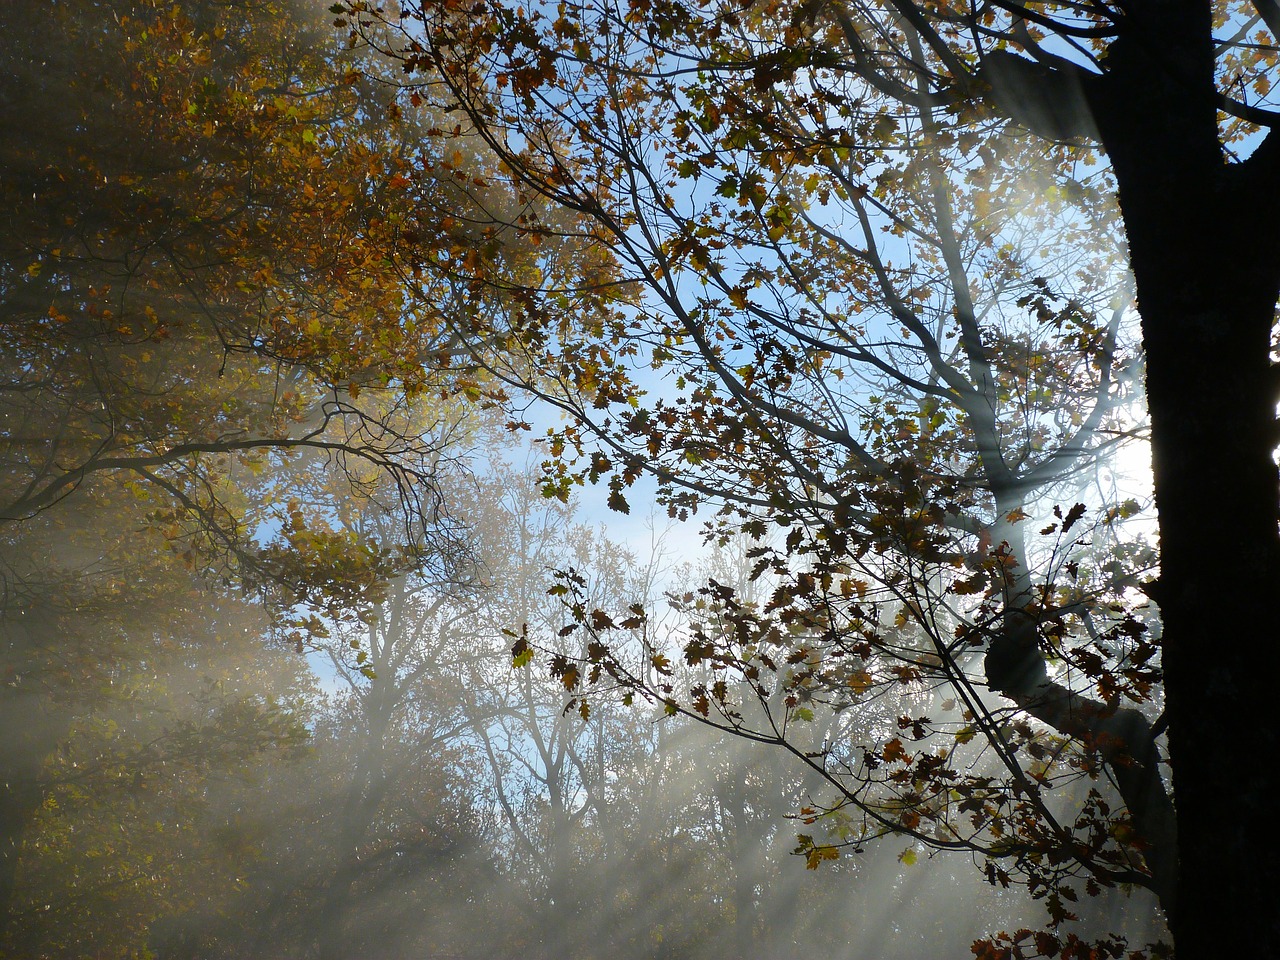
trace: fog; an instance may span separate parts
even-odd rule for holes
[[[1167,936],[1120,784],[1115,746],[1035,716],[1042,700],[999,696],[982,671],[1002,616],[1062,597],[1022,634],[1061,702],[1107,704],[1104,720],[1144,718],[1159,739],[1158,613],[1140,591],[1155,562],[1130,292],[1102,237],[1048,281],[1033,273],[1058,251],[1014,215],[964,255],[990,267],[983,330],[939,334],[972,296],[963,273],[917,257],[913,236],[899,230],[880,251],[925,319],[884,312],[858,282],[808,266],[788,278],[778,224],[753,224],[746,199],[736,217],[767,254],[732,268],[758,286],[727,294],[746,315],[772,310],[783,335],[741,334],[756,352],[744,375],[662,325],[707,288],[699,275],[637,294],[633,267],[668,256],[660,238],[619,268],[573,212],[538,205],[446,106],[398,88],[405,71],[367,46],[349,49],[312,4],[75,2],[37,11],[0,6],[0,337],[0,956],[43,958],[382,960],[934,960],[996,935],[1118,938],[1135,948]],[[822,202],[809,239],[847,230],[821,257],[865,264],[880,224]],[[769,415],[723,406],[734,390],[699,382],[706,369],[770,384]],[[977,178],[970,160],[902,187],[930,218],[944,177]],[[991,397],[977,441],[972,411],[937,385],[974,375]],[[1040,191],[991,176],[1009,208],[1037,207]],[[982,366],[945,344],[984,337],[997,360]],[[1093,225],[1057,208],[1031,213],[1074,235]],[[611,349],[642,371],[608,394]],[[615,341],[655,317],[630,354]],[[833,562],[832,530],[858,538]],[[824,336],[841,357],[796,347]],[[734,193],[687,190],[694,206]],[[721,439],[743,462],[718,467]]]
[[[57,550],[29,523],[14,548],[39,557],[44,578],[62,558],[60,597],[70,582],[95,593],[68,610],[10,603],[4,626],[10,657],[20,644],[29,666],[9,690],[40,690],[39,713],[29,700],[6,715],[6,763],[31,770],[42,797],[23,834],[5,950],[11,956],[301,957],[544,958],[933,957],[999,929],[1039,926],[1042,909],[1018,891],[984,883],[968,856],[916,850],[910,839],[888,838],[811,871],[794,852],[800,810],[819,788],[793,758],[642,707],[594,697],[589,719],[565,710],[566,689],[535,666],[512,670],[508,624],[553,638],[564,613],[545,588],[555,563],[590,572],[599,603],[707,575],[723,577],[742,561],[721,550],[677,572],[670,557],[640,557],[537,493],[532,477],[511,468],[475,484],[471,582],[446,584],[417,573],[398,577],[363,622],[329,625],[330,637],[308,641],[322,655],[304,659],[272,633],[252,600],[213,589],[162,553],[139,570],[137,532],[130,557],[118,512],[59,525]],[[1087,924],[1142,939],[1151,935],[1152,906],[1141,893],[1115,892],[1087,903]],[[27,589],[56,593],[28,570]],[[5,566],[13,584],[21,569],[10,551]]]

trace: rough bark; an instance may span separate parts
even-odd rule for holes
[[[1273,682],[1265,666],[1278,627],[1274,599],[1280,576],[1280,548],[1277,473],[1274,460],[1276,403],[1270,360],[1270,337],[1280,285],[1280,235],[1273,145],[1265,145],[1246,164],[1228,166],[1218,140],[1208,4],[1185,2],[1136,5],[1107,58],[1107,73],[1092,106],[1117,178],[1143,326],[1162,564],[1158,598],[1163,615],[1165,690],[1178,818],[1179,906],[1170,923],[1182,960],[1227,956],[1280,957],[1280,917],[1273,905],[1280,878],[1280,857],[1266,818],[1278,783],[1272,760],[1279,745],[1269,713]]]
[[[1270,353],[1280,282],[1280,148],[1273,133],[1242,163],[1228,163],[1219,140],[1209,5],[1198,0],[1130,4],[1098,77],[1061,62],[1050,69],[998,53],[984,71],[996,103],[1014,118],[1049,136],[1098,136],[1116,174],[1142,322],[1161,547],[1161,575],[1157,595],[1164,623],[1163,667],[1177,822],[1177,909],[1167,911],[1180,958],[1280,957],[1280,915],[1273,906],[1280,884],[1280,854],[1266,818],[1278,784],[1272,760],[1279,745],[1270,713],[1269,645],[1279,630],[1274,598],[1280,583],[1280,492],[1275,461],[1277,389]],[[1091,121],[1081,124],[1080,98],[1085,99]]]

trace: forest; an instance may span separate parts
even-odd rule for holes
[[[1280,138],[1280,7],[1272,0],[341,0],[62,0],[0,10],[0,841],[0,957],[124,960],[802,960],[1280,958],[1280,853],[1269,839],[1276,742],[1266,650],[1279,632]]]

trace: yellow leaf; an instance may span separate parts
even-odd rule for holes
[[[862,693],[871,686],[873,682],[873,678],[871,674],[864,670],[859,670],[851,674],[846,683],[855,693]]]

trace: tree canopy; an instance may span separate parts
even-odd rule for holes
[[[991,894],[962,941],[980,958],[1165,956],[1274,955],[1276,862],[1265,825],[1274,781],[1266,649],[1280,559],[1274,314],[1280,287],[1275,80],[1280,12],[1271,0],[1108,3],[898,0],[595,0],[534,5],[496,0],[336,3],[336,30],[305,4],[75,0],[35,17],[13,5],[0,9],[0,191],[8,224],[0,250],[0,944],[42,956],[414,953],[805,956],[853,934],[839,905],[891,902],[866,879],[929,856],[935,880],[972,861]],[[702,518],[713,557],[658,599],[651,567],[571,519],[574,490],[589,482],[625,513],[653,488],[674,519]],[[539,498],[496,448],[540,420],[530,397],[568,416],[547,430]],[[902,951],[944,949],[945,922],[926,909]],[[783,884],[787,849],[818,873]],[[1027,921],[1016,891],[1046,908]]]
[[[0,914],[6,914],[23,831],[41,802],[44,763],[123,658],[145,658],[153,579],[166,577],[164,558],[199,582],[278,598],[277,627],[295,604],[327,594],[329,610],[369,601],[397,568],[447,557],[455,549],[442,514],[437,480],[464,448],[453,446],[458,418],[410,421],[405,408],[422,397],[482,397],[466,370],[453,368],[441,314],[457,307],[448,276],[425,269],[428,239],[452,250],[468,231],[443,226],[444,209],[460,217],[467,207],[452,182],[408,176],[426,154],[420,124],[360,72],[323,21],[275,3],[105,4],[85,1],[34,15],[9,5],[0,14],[6,44],[0,60],[0,186],[7,224],[0,251],[0,582],[3,587],[0,716],[14,735],[1,758]],[[401,523],[384,545],[338,538],[281,478],[311,470],[342,480],[316,492],[331,513],[346,492],[377,485]],[[390,251],[420,250],[418,269],[393,261]],[[518,259],[515,250],[490,241],[490,262]],[[422,296],[411,305],[405,292],[411,282]]]
[[[578,418],[551,446],[583,452],[581,472],[553,463],[561,482],[609,480],[616,507],[639,474],[654,473],[674,513],[712,505],[721,524],[761,539],[781,527],[779,547],[760,546],[757,572],[782,578],[768,602],[750,606],[713,582],[696,598],[682,659],[704,679],[680,680],[663,648],[628,660],[611,628],[637,622],[590,609],[564,584],[576,621],[596,638],[580,664],[551,659],[568,687],[604,677],[738,733],[798,752],[835,792],[812,816],[837,819],[842,844],[903,831],[930,845],[979,848],[995,883],[1020,873],[1060,923],[1077,885],[1137,884],[1156,893],[1183,956],[1271,949],[1275,858],[1252,848],[1274,776],[1255,761],[1271,751],[1258,624],[1269,624],[1278,550],[1272,328],[1280,278],[1276,255],[1275,12],[1273,4],[623,2],[533,6],[461,2],[341,5],[340,22],[402,63],[417,96],[463,114],[524,188],[586,218],[583,233],[619,263],[618,303],[601,323],[565,332],[563,289],[534,284],[498,318],[529,351],[506,375],[534,367],[557,373],[558,387],[532,384]],[[1129,434],[1145,430],[1136,387],[1148,404],[1161,553],[1121,530],[1136,506],[1104,489],[1093,500],[1081,491]],[[885,685],[938,688],[964,713],[954,722],[897,707],[874,721]],[[981,947],[997,954],[1087,950],[1076,940],[1026,933]],[[1062,766],[1096,781],[1068,817],[1048,792]],[[830,739],[797,733],[818,704],[831,712]],[[993,777],[968,751],[979,735],[1001,770]],[[517,225],[530,234],[550,233],[528,216]],[[1088,949],[1111,956],[1122,946],[1101,940]]]

